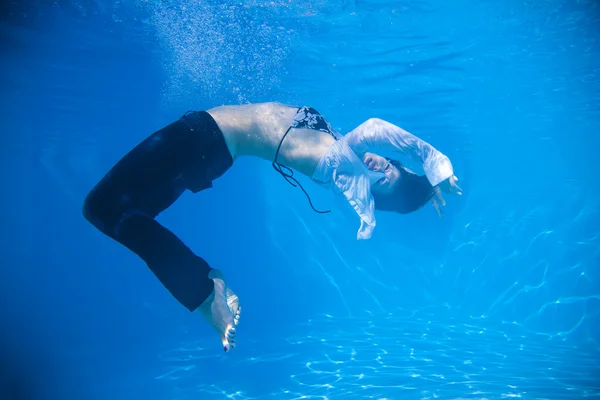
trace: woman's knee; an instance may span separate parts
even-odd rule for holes
[[[98,229],[111,237],[115,226],[122,213],[118,210],[119,208],[115,202],[101,190],[96,187],[88,193],[83,202],[82,213],[85,219]]]
[[[97,197],[92,189],[86,196],[84,200],[82,209],[82,213],[85,219],[93,225],[96,226],[100,220],[99,216],[100,212],[99,207],[99,203],[96,198],[96,196]]]

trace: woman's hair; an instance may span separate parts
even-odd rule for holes
[[[402,214],[407,214],[416,211],[422,207],[433,197],[434,193],[433,187],[425,175],[418,175],[404,168],[400,162],[388,158],[387,160],[400,171],[400,177],[394,186],[392,191],[384,194],[372,193],[375,201],[375,208],[378,210],[396,212]]]

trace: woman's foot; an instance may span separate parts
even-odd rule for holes
[[[228,288],[223,277],[220,273],[208,275],[214,280],[214,291],[199,307],[200,312],[208,322],[218,333],[226,352],[235,346],[235,337],[236,333],[235,328],[239,321],[241,310],[238,297]]]

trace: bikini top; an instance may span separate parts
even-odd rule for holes
[[[356,239],[369,239],[376,225],[374,199],[371,193],[371,185],[385,177],[385,173],[370,171],[362,161],[365,152],[372,152],[382,156],[389,154],[390,158],[408,157],[420,162],[431,185],[435,186],[453,175],[453,168],[449,158],[422,140],[397,126],[380,119],[374,118],[368,120],[349,133],[343,136],[336,132],[322,115],[312,108],[304,106],[299,108],[292,123],[284,135],[277,150],[273,166],[293,186],[298,185],[306,195],[313,210],[319,213],[329,212],[315,209],[306,191],[293,176],[293,172],[288,168],[277,163],[277,156],[283,140],[292,128],[312,129],[328,133],[336,139],[328,151],[320,160],[311,178],[321,184],[332,188],[336,192],[344,196],[360,218],[360,225]]]

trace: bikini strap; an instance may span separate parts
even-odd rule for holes
[[[272,165],[275,170],[281,174],[288,183],[294,187],[299,186],[306,196],[308,200],[311,207],[316,213],[323,214],[331,212],[331,210],[321,211],[317,210],[313,205],[312,201],[310,197],[306,191],[302,186],[298,180],[293,177],[293,171],[289,167],[281,165],[277,161],[278,156],[283,142],[285,138],[293,127],[291,125],[286,131],[281,140],[277,149]]]

